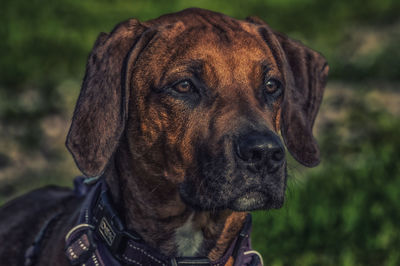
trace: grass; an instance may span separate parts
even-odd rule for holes
[[[348,115],[336,123],[326,125],[322,131],[320,142],[324,160],[321,166],[303,173],[307,176],[305,181],[296,182],[296,174],[289,184],[289,191],[285,207],[281,210],[266,212],[256,212],[254,219],[254,246],[260,250],[269,265],[399,265],[400,261],[400,226],[399,222],[400,196],[398,189],[400,185],[400,153],[400,119],[382,110],[370,111],[363,101],[352,102]]]

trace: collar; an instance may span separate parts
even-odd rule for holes
[[[139,265],[170,266],[181,266],[204,265],[218,266],[229,265],[262,265],[262,260],[261,256],[258,252],[251,249],[250,239],[251,223],[251,215],[247,215],[245,223],[239,234],[222,257],[216,261],[211,261],[206,257],[168,257],[162,254],[158,251],[146,245],[139,235],[134,232],[128,232],[113,206],[111,201],[106,183],[102,178],[92,185],[86,184],[83,177],[79,177],[74,180],[75,188],[75,192],[77,196],[85,197],[82,205],[77,223],[68,233],[65,238],[66,244],[66,255],[71,265],[102,266]]]

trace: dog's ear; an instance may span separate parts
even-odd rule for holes
[[[249,17],[247,21],[265,26],[268,37],[262,36],[274,44],[271,45],[279,48],[277,53],[283,58],[280,62],[285,70],[286,87],[285,89],[281,120],[281,132],[287,147],[290,152],[297,161],[306,166],[313,167],[319,164],[320,160],[320,154],[318,145],[312,133],[314,122],[320,106],[329,70],[329,67],[324,57],[318,53],[305,46],[300,42],[293,40],[282,34],[271,30],[261,19],[254,17]]]
[[[288,79],[291,80],[286,89],[282,109],[281,131],[287,147],[295,159],[304,165],[312,168],[320,163],[320,153],[318,145],[312,133],[313,125],[321,103],[326,82],[329,70],[329,67],[324,57],[318,53],[308,48],[298,41],[294,41],[282,34],[275,32],[275,35],[279,41],[286,55],[287,61],[290,67],[290,71],[293,76]]]
[[[116,26],[110,34],[100,34],[89,57],[81,90],[75,109],[71,126],[67,138],[66,145],[73,156],[78,168],[87,176],[92,177],[101,175],[104,171],[118,144],[124,130],[129,96],[129,88],[128,79],[129,71],[128,67],[132,65],[135,59],[145,45],[152,36],[138,20],[131,19]]]

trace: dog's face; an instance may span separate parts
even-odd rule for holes
[[[166,180],[177,187],[182,200],[191,207],[203,210],[230,209],[240,211],[259,209],[280,208],[283,203],[286,181],[286,167],[284,147],[278,135],[281,130],[288,149],[302,163],[311,167],[318,162],[318,150],[311,133],[312,125],[321,100],[327,68],[322,56],[270,30],[267,25],[258,20],[239,21],[219,14],[203,10],[192,9],[141,24],[135,21],[117,27],[110,36],[101,36],[90,58],[81,96],[69,136],[68,145],[82,171],[91,175],[102,172],[117,145],[121,135],[125,134],[132,157],[132,162],[149,177]],[[113,87],[118,91],[99,95],[99,87],[106,91]],[[91,123],[97,119],[101,112],[101,122]],[[102,101],[89,98],[100,97]],[[98,150],[93,152],[87,146]],[[86,154],[93,155],[89,160]]]
[[[279,116],[284,89],[284,75],[279,68],[270,48],[256,31],[254,35],[241,28],[239,24],[234,26],[221,22],[219,26],[227,28],[224,30],[209,26],[202,28],[198,25],[191,27],[165,29],[153,38],[158,40],[149,44],[136,62],[143,68],[135,70],[132,77],[130,110],[136,108],[128,125],[128,137],[131,141],[131,149],[137,155],[134,161],[138,161],[154,171],[158,170],[157,176],[178,182],[182,199],[187,203],[201,209],[220,209],[231,208],[237,210],[277,207],[282,205],[286,178],[285,174],[284,149],[276,133],[279,128]]]

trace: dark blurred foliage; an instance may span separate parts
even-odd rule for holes
[[[179,0],[169,1],[143,0],[137,1],[115,0],[65,0],[61,1],[39,0],[2,0],[0,8],[0,203],[33,188],[52,183],[70,186],[73,176],[79,173],[63,144],[75,102],[78,95],[87,57],[99,32],[109,32],[118,22],[132,17],[145,20],[193,6],[214,10],[242,19],[250,15],[260,16],[273,28],[301,41],[325,55],[331,67],[326,99],[320,115],[317,131],[323,157],[323,165],[311,170],[301,168],[294,160],[290,164],[290,178],[286,205],[282,210],[255,213],[254,239],[255,247],[262,251],[267,265],[400,265],[399,189],[400,120],[398,116],[400,109],[397,105],[368,99],[369,92],[375,92],[376,99],[385,99],[383,93],[390,92],[386,97],[389,102],[399,96],[400,68],[400,0],[343,0],[329,1],[307,0],[274,0],[224,1],[206,0],[189,1]]]
[[[356,101],[345,118],[338,123],[328,124],[322,129],[320,142],[324,160],[323,166],[308,172],[307,178],[299,183],[295,180],[291,180],[286,207],[280,211],[264,212],[256,212],[255,243],[262,250],[267,264],[276,265],[400,265],[400,195],[399,191],[400,185],[400,120],[381,110],[371,111],[362,101]]]

